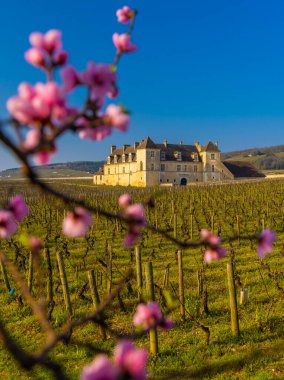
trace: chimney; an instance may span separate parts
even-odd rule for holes
[[[123,152],[125,152],[125,151],[130,145],[125,144],[124,146],[123,144]]]
[[[140,144],[139,142],[135,142],[134,145],[135,150]]]
[[[112,145],[111,148],[110,153],[113,154],[113,153],[116,149],[116,145]]]
[[[218,141],[214,141],[216,142],[214,143],[217,148],[218,148]]]
[[[183,145],[183,141],[181,139],[180,144],[181,145]]]
[[[163,144],[167,149],[167,141],[166,138],[163,142]]]

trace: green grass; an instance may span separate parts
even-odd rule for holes
[[[241,286],[249,288],[249,302],[239,308],[239,314],[241,335],[238,339],[233,337],[230,328],[230,314],[227,288],[226,265],[228,257],[204,267],[200,248],[184,250],[184,273],[187,316],[186,321],[181,321],[177,308],[172,315],[176,325],[172,331],[159,333],[160,354],[150,358],[149,371],[153,380],[170,376],[178,379],[249,379],[264,380],[284,378],[283,321],[284,256],[283,209],[284,181],[268,181],[264,183],[187,188],[183,189],[128,189],[136,201],[147,200],[152,193],[157,207],[146,210],[149,222],[172,233],[172,210],[173,206],[178,218],[178,238],[185,240],[190,239],[190,214],[194,212],[193,239],[198,240],[198,228],[210,228],[211,216],[214,212],[215,229],[224,237],[233,235],[236,231],[236,215],[240,217],[241,234],[260,232],[263,218],[266,228],[273,228],[278,234],[274,252],[266,257],[262,264],[257,257],[255,247],[246,242],[234,242],[231,248],[235,254],[237,275],[241,284],[237,285],[238,298]],[[105,271],[98,259],[107,262],[109,244],[114,254],[113,275],[115,283],[129,267],[135,268],[132,249],[123,249],[123,240],[126,232],[124,226],[94,214],[94,226],[89,234],[90,239],[67,239],[60,233],[64,207],[59,201],[39,193],[24,183],[15,183],[14,193],[20,192],[26,197],[31,209],[31,215],[21,225],[21,230],[12,241],[1,241],[1,248],[11,259],[15,260],[15,242],[23,256],[19,257],[18,264],[24,276],[27,277],[28,251],[17,240],[23,231],[42,237],[51,252],[54,275],[55,307],[52,316],[52,325],[59,331],[68,318],[63,302],[62,291],[56,266],[55,254],[58,250],[63,253],[65,262],[75,320],[93,310],[90,292],[86,291],[83,299],[77,295],[87,279],[87,270],[92,269],[101,272]],[[17,300],[19,293],[16,285],[16,295],[12,297],[7,293],[1,276],[0,289],[0,315],[10,333],[22,347],[30,352],[34,352],[44,345],[45,338],[37,321],[27,305],[20,306]],[[115,342],[112,338],[103,343],[98,334],[98,327],[91,323],[74,330],[69,346],[59,343],[50,354],[50,358],[61,364],[71,379],[78,379],[82,367],[94,357],[94,351],[80,343],[92,343],[98,351],[112,352]],[[176,252],[177,247],[160,235],[145,231],[141,244],[143,262],[153,261],[157,301],[163,301],[157,287],[170,293],[175,300],[178,290]],[[117,212],[117,198],[125,189],[118,188],[98,189],[78,183],[70,185],[54,184],[56,188],[113,212]],[[135,294],[136,286],[135,279],[132,283],[134,294],[130,295],[125,288],[121,294],[128,312],[122,312],[116,299],[106,312],[109,322],[114,329],[123,332],[132,332],[132,319],[137,303]],[[2,379],[49,379],[53,376],[40,366],[27,373],[20,368],[3,346],[0,351],[0,367]],[[198,316],[200,301],[197,291],[197,271],[203,268],[208,295],[209,315]],[[163,279],[165,268],[170,263],[170,283],[168,289],[163,289]],[[0,183],[1,202],[6,200],[8,183]],[[210,341],[207,345],[205,335],[198,322],[210,328]],[[144,336],[135,342],[141,347],[149,347],[148,337]],[[103,284],[98,286],[101,298],[106,293],[106,279],[104,275]],[[34,294],[38,298],[40,288],[35,281]],[[46,272],[45,263],[42,259],[43,279]],[[36,271],[35,280],[39,277]]]

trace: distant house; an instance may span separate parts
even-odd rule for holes
[[[136,186],[141,187],[163,185],[186,185],[191,183],[202,182],[230,180],[234,179],[234,175],[221,160],[218,144],[210,141],[203,147],[198,141],[194,145],[174,144],[169,144],[166,140],[161,144],[157,144],[152,141],[150,136],[140,142],[135,142],[132,146],[124,145],[120,150],[115,146],[111,146],[110,153],[104,166],[94,177],[94,183],[97,185],[107,185]]]

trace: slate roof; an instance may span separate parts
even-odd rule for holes
[[[202,146],[202,151],[207,152],[220,152],[220,149],[219,151],[218,146],[210,141],[203,147]]]
[[[223,161],[223,163],[230,171],[235,177],[236,178],[240,178],[244,177],[249,178],[263,178],[266,176],[256,168],[252,163],[243,161],[233,161],[229,160],[227,161]]]
[[[160,151],[165,153],[165,161],[190,162],[200,162],[202,161],[197,148],[195,145],[173,144],[167,144],[169,143],[161,144],[155,144],[148,135],[147,138],[143,140],[135,147],[134,145],[130,146],[127,146],[123,149],[116,149],[109,155],[112,163],[114,163],[114,156],[117,155],[117,163],[122,163],[122,155],[125,154],[125,160],[128,161],[128,156],[131,152],[132,156],[132,161],[136,161],[136,151],[139,149],[159,149]],[[219,152],[218,147],[210,141],[206,146],[202,147],[202,151]],[[181,160],[177,158],[176,153],[181,152]],[[198,155],[198,160],[194,160],[194,153]]]
[[[137,148],[138,149],[154,149],[156,148],[156,144],[153,142],[149,136],[148,135],[146,139],[141,141],[141,142]]]

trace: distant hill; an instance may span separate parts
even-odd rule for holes
[[[279,145],[277,146],[258,148],[254,148],[222,153],[221,156],[222,160],[229,163],[233,161],[239,165],[236,166],[240,167],[242,162],[245,161],[254,165],[261,170],[284,170],[284,145]],[[37,173],[43,178],[77,177],[92,177],[94,173],[96,173],[100,167],[103,167],[105,161],[74,161],[76,162],[56,163],[36,168]],[[21,171],[17,168],[13,168],[1,171],[0,172],[0,179],[15,178],[22,178]]]
[[[78,162],[56,163],[39,167],[34,167],[39,176],[43,178],[73,177],[92,177],[94,173],[96,173],[100,167],[104,166],[104,161],[99,161],[95,162],[91,161],[76,161]],[[19,168],[13,168],[1,171],[0,172],[0,178],[5,179],[10,178],[10,179],[23,177],[21,173]]]
[[[284,169],[284,145],[279,145],[277,146],[268,147],[260,148],[255,148],[223,153],[221,155],[222,159],[226,161],[228,160],[241,161],[247,161],[255,165],[258,169],[263,170],[277,170]]]

